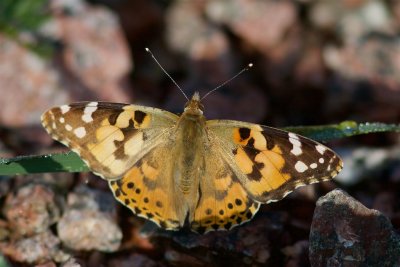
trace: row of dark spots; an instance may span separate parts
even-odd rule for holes
[[[122,195],[126,196],[127,194],[121,189],[122,187],[123,182],[122,179],[121,180],[117,180],[109,182],[111,183],[109,184],[113,187],[117,186],[118,188],[117,187],[114,191],[116,197],[118,198],[122,197],[120,196]]]
[[[213,223],[210,227],[215,230],[217,230],[223,228],[227,230],[231,229],[233,226],[241,224],[244,220],[249,220],[253,217],[253,213],[249,210],[248,211],[244,211],[245,215],[245,219],[243,216],[241,217],[234,215],[233,214],[230,218],[234,220],[234,221],[219,220],[218,223]],[[206,226],[202,226],[198,227],[193,227],[193,229],[197,232],[201,234],[202,234],[209,228]],[[212,223],[212,220],[208,220],[204,222],[204,224],[208,224]]]
[[[124,129],[132,129],[136,128],[134,126],[133,119],[138,125],[142,124],[147,114],[141,111],[137,110],[135,110],[134,115],[134,117],[129,120],[129,126],[126,128]],[[121,113],[125,111],[124,109],[121,109],[117,112],[113,112],[108,118],[110,125],[115,125],[118,118]]]
[[[235,205],[240,206],[243,204],[242,200],[237,198],[236,200],[235,198]],[[211,215],[212,213],[212,209],[209,208],[205,210],[206,215]],[[232,203],[228,203],[227,207],[229,208],[227,209],[233,209],[234,205]],[[224,211],[222,208],[220,211],[219,209],[219,214],[222,215],[224,215]]]
[[[131,205],[131,207],[133,210],[135,214],[144,214],[148,219],[152,219],[155,215],[156,216],[160,218],[162,217],[160,213],[156,212],[154,212],[154,214],[150,212],[145,212],[149,210],[145,207],[139,208],[139,207],[135,205]],[[127,197],[124,201],[125,205],[130,206],[130,204],[133,203],[137,203],[137,202],[134,198],[128,199]],[[136,185],[132,182],[127,182],[126,187],[130,189],[134,189]],[[114,185],[119,184],[122,188],[122,184],[119,179],[118,181],[111,181],[111,185]],[[163,206],[162,202],[158,200],[155,203],[158,208],[162,208]],[[164,228],[167,228],[167,224],[165,222],[161,221],[159,222],[160,226]],[[116,196],[119,197],[121,193],[122,189],[121,191],[118,187],[115,191]],[[143,200],[144,203],[149,203],[150,201],[148,197],[144,197]],[[141,192],[140,188],[136,188],[134,192],[139,195]],[[179,224],[179,222],[171,220],[172,225],[173,224]]]
[[[251,210],[244,210],[238,214],[234,214],[229,217],[232,220],[236,220],[237,224],[240,224],[242,221],[242,219],[248,219],[252,218],[253,214]],[[204,224],[210,224],[214,221],[210,219],[205,221],[204,220]],[[223,223],[226,221],[220,218],[219,223]]]
[[[230,230],[233,226],[241,224],[242,222],[250,219],[253,217],[253,213],[249,210],[248,211],[244,211],[245,215],[245,219],[244,216],[231,215],[230,219],[235,221],[227,221],[222,219],[218,221],[218,223],[212,223],[212,220],[208,220],[203,223],[205,224],[211,224],[211,226],[206,226],[192,227],[195,231],[201,234],[202,234],[210,227],[215,230],[221,229],[222,228],[226,230]]]
[[[135,185],[133,182],[128,182],[127,184],[127,188],[132,189],[134,189]],[[156,202],[156,206],[160,208],[164,207],[163,206],[162,202],[158,200]],[[144,197],[143,200],[144,203],[149,203],[149,201],[148,197]],[[140,188],[136,188],[135,191],[136,194],[140,194],[141,192]]]

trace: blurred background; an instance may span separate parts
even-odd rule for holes
[[[252,68],[204,100],[206,118],[235,119],[277,127],[336,123],[344,121],[399,123],[400,116],[400,1],[348,0],[192,0],[98,0],[0,0],[0,157],[56,152],[68,150],[53,142],[40,125],[40,115],[50,107],[82,100],[132,103],[152,106],[178,113],[182,112],[185,98],[156,64],[144,48],[150,48],[159,61],[189,96],[198,91],[202,95],[232,77],[251,62]],[[337,181],[302,188],[283,201],[263,207],[252,228],[254,239],[230,249],[223,245],[215,247],[215,242],[230,244],[240,239],[240,230],[235,230],[236,239],[225,233],[210,234],[198,241],[174,238],[168,233],[149,234],[143,220],[132,215],[130,211],[116,203],[105,182],[91,174],[72,174],[68,173],[22,176],[1,180],[0,194],[3,213],[0,223],[0,248],[14,266],[170,266],[177,265],[192,266],[221,265],[238,258],[249,266],[308,266],[308,239],[315,203],[318,197],[336,187],[342,188],[367,207],[377,209],[387,216],[397,230],[400,226],[400,150],[398,134],[386,133],[361,136],[330,142],[330,146],[344,158],[345,166]],[[96,233],[110,232],[110,239],[96,240],[104,235],[87,236],[90,223],[96,223]],[[217,261],[209,253],[216,251],[224,260]],[[260,239],[258,232],[274,232]],[[67,213],[78,206],[79,215]],[[265,225],[273,225],[275,230],[264,229]],[[36,253],[25,253],[35,247]],[[265,230],[256,231],[258,225]]]

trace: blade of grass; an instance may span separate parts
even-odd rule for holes
[[[51,172],[81,172],[90,171],[86,165],[80,158],[77,154],[71,151],[72,152],[43,155],[21,156],[13,158],[7,159],[0,159],[0,175],[15,175],[36,173]]]
[[[0,159],[0,175],[11,175],[37,173],[52,172],[84,172],[89,170],[85,163],[81,160],[77,154],[73,152],[64,153],[43,155],[23,156],[7,159]],[[353,121],[346,121],[339,124],[324,125],[318,126],[310,126],[288,127],[283,129],[308,137],[317,141],[325,141],[358,135],[371,133],[386,132],[400,132],[400,125],[379,123],[357,123]]]
[[[366,134],[370,133],[389,132],[400,132],[400,124],[388,124],[376,122],[370,123],[358,123],[354,121],[345,121],[338,124],[334,124],[317,126],[307,126],[287,127],[283,129],[289,131],[290,131],[307,137],[317,141],[327,141],[335,139],[339,139],[347,137]]]

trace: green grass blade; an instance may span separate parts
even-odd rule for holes
[[[0,158],[0,175],[11,175],[30,174],[34,173],[55,172],[84,172],[89,170],[84,162],[80,158],[77,154],[71,151],[72,152],[43,155],[21,156],[13,158],[8,159]]]
[[[4,256],[0,254],[0,267],[7,267],[11,266],[7,263],[7,261]]]
[[[85,163],[81,160],[77,154],[73,152],[67,152],[69,153],[64,153],[35,156],[23,156],[7,159],[0,159],[0,175],[12,175],[51,172],[84,172],[89,170]],[[318,126],[310,126],[288,127],[283,129],[308,137],[317,141],[325,141],[363,134],[383,132],[400,132],[400,125],[379,123],[357,123],[353,121],[346,121],[339,124],[324,125]]]
[[[361,135],[370,133],[389,132],[400,132],[400,124],[370,123],[357,123],[354,121],[345,121],[339,124],[324,125],[318,126],[309,126],[287,127],[283,129],[289,131],[290,131],[307,137],[320,142],[327,141],[335,139],[339,139],[352,136]]]

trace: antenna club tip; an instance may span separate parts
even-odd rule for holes
[[[146,47],[145,50],[148,52],[150,52],[149,48]]]
[[[253,67],[253,63],[249,63],[248,66],[249,68]]]

